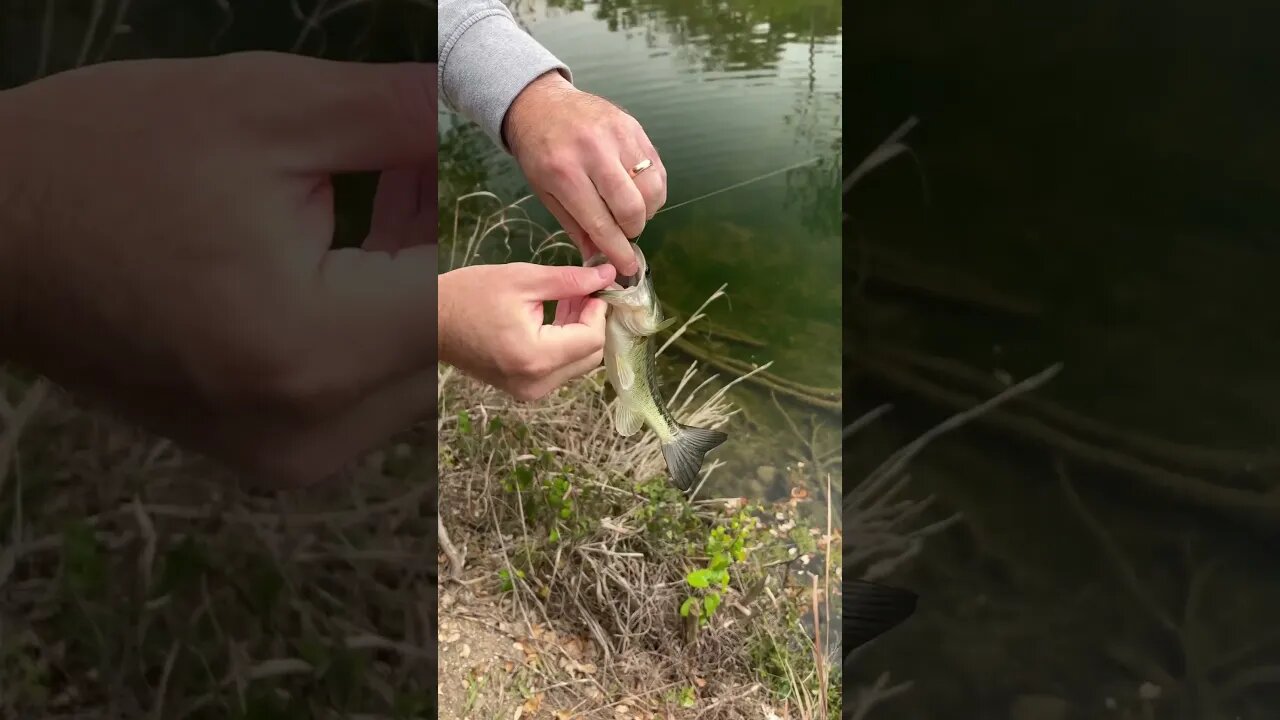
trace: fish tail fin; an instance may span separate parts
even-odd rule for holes
[[[915,612],[918,596],[912,591],[882,585],[859,579],[846,579],[842,581],[843,651],[846,655],[854,649],[872,640],[901,623]]]
[[[673,441],[669,443],[663,443],[661,447],[669,472],[677,486],[683,491],[687,492],[695,485],[707,454],[727,440],[728,435],[718,430],[679,425]]]

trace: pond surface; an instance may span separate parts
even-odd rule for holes
[[[669,174],[668,208],[648,224],[639,242],[658,277],[657,293],[671,311],[686,318],[724,283],[728,294],[708,307],[710,325],[731,335],[747,336],[747,342],[694,336],[694,342],[715,357],[764,364],[783,381],[837,392],[840,384],[841,293],[840,256],[841,11],[839,2],[787,2],[756,0],[721,2],[667,0],[663,2],[520,2],[513,9],[528,31],[571,67],[577,87],[608,97],[638,118],[661,155]],[[745,410],[729,429],[732,438],[716,455],[727,463],[703,487],[703,496],[738,495],[774,498],[785,496],[797,480],[788,470],[808,454],[766,390],[740,385],[729,398]],[[441,223],[451,222],[454,207],[448,198],[481,188],[510,201],[530,192],[514,162],[471,126],[444,112],[441,118]],[[803,436],[826,450],[835,493],[839,488],[838,442],[839,412],[782,397],[778,398]],[[679,207],[675,205],[810,160],[812,164]],[[670,351],[665,388],[673,389],[690,356]],[[535,199],[526,202],[535,220],[554,230],[559,226]]]
[[[921,457],[914,470],[917,491],[935,493],[938,516],[962,511],[965,521],[931,540],[917,560],[892,580],[922,593],[919,614],[861,656],[860,681],[887,669],[916,685],[877,716],[926,718],[1273,718],[1280,715],[1280,371],[1280,290],[1279,105],[1274,88],[1280,66],[1270,31],[1278,11],[1240,2],[1152,4],[1134,1],[1051,4],[927,3],[911,0],[868,7],[848,45],[846,143],[855,165],[911,115],[920,123],[907,137],[920,165],[903,155],[870,174],[850,194],[846,271],[846,316],[845,382],[849,416],[887,400],[898,410],[846,447],[847,473],[859,473],[939,419],[1057,361],[1064,369],[1028,403],[1011,403],[1002,419],[949,435]]]

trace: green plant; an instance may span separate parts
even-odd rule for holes
[[[695,616],[704,627],[723,601],[723,593],[728,590],[730,577],[729,569],[732,565],[745,561],[747,544],[752,533],[759,525],[759,520],[744,507],[730,517],[727,527],[723,525],[714,526],[708,536],[705,549],[708,560],[705,567],[693,570],[686,574],[685,581],[694,590],[703,591],[690,594],[680,606],[680,615],[684,617]]]

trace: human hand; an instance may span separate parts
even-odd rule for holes
[[[610,264],[594,267],[550,266],[526,263],[465,266],[439,276],[439,359],[526,402],[543,397],[573,378],[581,376],[602,364],[606,305],[601,299],[585,297],[612,284],[616,273]],[[554,324],[543,324],[543,302],[559,300]]]
[[[275,484],[299,484],[327,477],[356,455],[435,410],[435,247],[427,244],[435,234],[436,105],[434,64],[350,64],[252,51],[210,58],[114,62],[63,73],[0,94],[0,354],[100,400],[158,432]],[[382,169],[370,234],[363,249],[330,250],[335,221],[330,173]]]
[[[628,241],[640,236],[646,223],[667,200],[667,174],[661,158],[637,120],[603,98],[578,90],[555,70],[533,81],[515,98],[504,120],[503,135],[535,192],[587,259],[602,251],[621,275],[633,275],[639,266]],[[645,158],[653,165],[632,178],[631,169]]]

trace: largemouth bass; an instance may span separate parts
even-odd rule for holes
[[[608,303],[604,359],[608,381],[619,396],[613,418],[615,430],[624,437],[630,437],[647,425],[657,436],[670,475],[680,490],[687,492],[695,486],[707,454],[727,440],[727,434],[718,430],[682,425],[674,419],[660,393],[656,357],[656,334],[673,323],[675,319],[665,319],[652,284],[652,275],[639,245],[632,243],[639,267],[634,276],[618,276],[613,286],[593,294]],[[602,253],[587,260],[587,267],[607,262]]]

